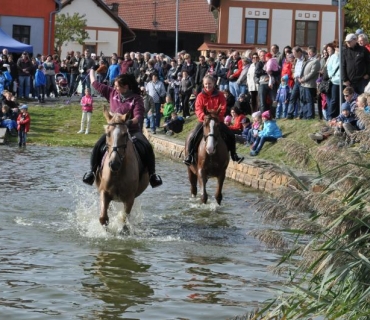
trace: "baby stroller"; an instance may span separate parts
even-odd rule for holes
[[[69,93],[69,88],[68,81],[64,74],[60,73],[57,73],[55,76],[55,80],[59,96],[67,96]]]

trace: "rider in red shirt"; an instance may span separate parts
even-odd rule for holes
[[[206,75],[203,79],[203,88],[202,92],[198,94],[195,104],[195,112],[198,118],[199,122],[189,138],[188,149],[188,156],[185,158],[184,163],[189,166],[194,162],[194,153],[198,146],[202,132],[203,122],[205,115],[205,110],[211,111],[220,109],[218,114],[220,123],[220,130],[223,136],[225,136],[225,142],[230,152],[232,160],[239,163],[243,161],[244,157],[239,157],[236,153],[235,140],[235,136],[224,123],[224,118],[226,111],[226,100],[223,93],[218,91],[215,87],[215,81],[214,77],[210,75]]]

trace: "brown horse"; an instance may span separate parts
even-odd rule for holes
[[[100,194],[100,224],[107,225],[109,221],[108,214],[108,208],[111,201],[123,202],[125,212],[127,216],[130,214],[135,198],[139,196],[147,187],[149,182],[149,176],[147,170],[140,175],[140,161],[139,156],[136,151],[125,121],[129,120],[128,114],[123,115],[117,114],[111,114],[105,108],[104,115],[108,123],[106,127],[106,139],[107,151],[103,162],[102,169],[98,169],[96,173],[96,184]]]
[[[210,177],[216,177],[218,182],[215,197],[218,204],[221,204],[222,198],[222,189],[229,160],[229,152],[227,146],[220,133],[219,124],[218,111],[214,111],[212,112],[207,112],[203,124],[203,138],[198,146],[197,153],[195,156],[195,163],[188,167],[188,175],[191,186],[191,193],[194,198],[197,194],[197,182],[198,180],[202,193],[201,200],[204,204],[207,203],[208,197],[206,189],[206,183]],[[185,144],[188,146],[190,134]],[[186,156],[188,148],[186,148]]]

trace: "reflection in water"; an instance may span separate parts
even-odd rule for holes
[[[130,307],[145,303],[154,292],[149,286],[139,281],[139,275],[147,271],[151,266],[147,264],[142,264],[135,261],[132,256],[134,255],[132,251],[128,249],[124,249],[119,251],[112,251],[100,252],[96,257],[96,261],[89,267],[84,268],[85,272],[89,277],[87,280],[82,282],[83,286],[90,291],[94,298],[103,301],[104,305],[101,310],[95,312],[97,315],[115,319],[121,315]]]

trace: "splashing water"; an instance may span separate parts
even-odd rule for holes
[[[99,200],[99,196],[95,190],[87,189],[78,185],[74,185],[67,191],[74,196],[75,210],[67,213],[70,222],[81,236],[89,238],[94,238],[111,239],[109,238],[120,236],[125,225],[128,229],[130,234],[135,234],[137,227],[143,220],[143,213],[141,209],[140,201],[136,199],[133,207],[129,216],[127,218],[124,209],[123,203],[111,201],[108,211],[109,217],[109,226],[106,228],[102,226],[99,221],[100,205]]]

